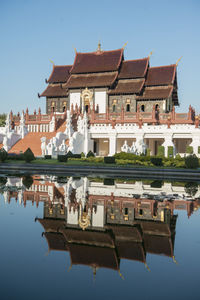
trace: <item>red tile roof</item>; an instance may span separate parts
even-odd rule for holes
[[[139,96],[137,96],[137,100],[157,99],[165,99],[170,97],[172,93],[173,87],[174,86],[157,86],[153,87],[146,87],[144,90],[144,91],[143,95]]]
[[[70,75],[69,71],[70,72],[72,66],[71,65],[59,66],[55,66],[54,64],[52,72],[48,80],[46,81],[49,83],[62,83],[67,82],[68,79]]]
[[[118,78],[121,79],[134,78],[138,78],[145,77],[145,73],[146,74],[149,62],[149,58],[145,58],[143,59],[132,60],[124,61],[122,63],[121,70],[120,70]]]
[[[71,88],[86,87],[101,87],[110,86],[113,84],[117,77],[118,73],[116,72],[107,72],[105,73],[100,73],[80,74],[76,74],[78,75],[72,74],[70,77],[68,81],[63,87]]]
[[[43,97],[66,97],[68,94],[66,88],[62,88],[60,84],[55,84],[57,85],[48,85],[44,92],[39,96]]]
[[[123,49],[117,49],[119,50],[105,51],[99,51],[88,53],[77,53],[75,59],[74,63],[71,70],[71,74],[84,73],[114,71],[118,70],[119,67],[121,63],[123,56]]]
[[[168,65],[170,66],[165,66],[155,67],[149,68],[147,76],[147,79],[145,83],[146,86],[150,86],[165,85],[173,84],[175,78],[176,70],[176,65]]]
[[[111,94],[136,94],[140,92],[144,84],[145,80],[146,79],[126,79],[124,80],[119,80],[115,88],[109,91],[108,93]]]

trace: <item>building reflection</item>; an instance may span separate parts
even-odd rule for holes
[[[13,198],[25,206],[29,200],[38,206],[40,202],[44,202],[44,211],[43,218],[36,219],[44,228],[43,236],[47,239],[49,251],[68,251],[70,255],[71,265],[86,265],[92,267],[94,272],[101,267],[120,271],[120,260],[125,259],[142,262],[147,267],[147,254],[164,255],[171,258],[176,262],[174,256],[175,231],[177,216],[173,210],[186,210],[188,218],[200,207],[199,188],[196,184],[171,183],[167,182],[161,183],[136,181],[130,180],[125,182],[122,180],[77,178],[59,178],[43,176],[34,176],[32,180],[26,181],[22,178],[8,178],[2,190],[5,201],[9,203]],[[28,188],[24,186],[29,181]]]

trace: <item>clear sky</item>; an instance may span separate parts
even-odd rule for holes
[[[28,107],[30,112],[41,107],[45,113],[45,98],[38,99],[37,92],[42,93],[46,87],[45,80],[51,74],[52,66],[49,60],[53,60],[57,65],[73,64],[75,55],[74,48],[81,52],[88,52],[96,50],[99,39],[104,50],[119,49],[128,41],[125,51],[125,59],[134,59],[146,57],[151,51],[155,51],[150,60],[150,66],[173,64],[182,56],[183,57],[178,66],[178,81],[180,106],[179,111],[186,111],[190,103],[200,113],[200,58],[200,0],[169,0],[165,1],[159,0],[126,0],[122,1],[116,0],[91,0],[77,0],[73,1],[63,0],[0,0],[0,85],[1,89],[0,98],[0,113],[8,113],[11,109],[16,113]]]

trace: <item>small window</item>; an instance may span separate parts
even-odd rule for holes
[[[116,112],[116,105],[113,105],[113,112]]]
[[[139,215],[142,216],[143,214],[143,209],[139,209]]]
[[[66,106],[63,106],[63,112],[65,112],[66,108]]]
[[[156,104],[155,109],[157,112],[159,109],[159,104]]]
[[[127,104],[126,107],[126,112],[130,112],[130,104]]]
[[[124,210],[124,214],[127,215],[128,215],[128,208],[125,208]]]
[[[85,105],[85,110],[87,114],[88,112],[88,110],[89,106],[87,105]]]
[[[141,105],[140,110],[142,112],[146,111],[145,110],[145,106],[143,105]]]

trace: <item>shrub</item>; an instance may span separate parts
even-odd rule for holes
[[[33,180],[32,176],[28,175],[24,177],[23,178],[22,182],[24,186],[28,189],[32,186],[33,182]]]
[[[57,158],[58,161],[61,162],[67,162],[68,158],[67,155],[58,155]]]
[[[188,182],[186,183],[184,188],[186,193],[192,197],[195,196],[196,192],[197,194],[198,188],[198,184],[195,182]]]
[[[81,158],[81,154],[73,154],[73,156],[71,157],[75,158],[79,158],[80,159]]]
[[[176,154],[175,160],[182,160],[182,156],[181,158],[180,154]]]
[[[114,185],[115,183],[114,179],[112,178],[104,178],[104,185]]]
[[[198,146],[198,154],[200,154],[200,146]]]
[[[81,157],[84,158],[85,156],[84,152],[81,152]]]
[[[168,146],[168,158],[172,158],[173,156],[173,146]]]
[[[132,153],[120,152],[121,153],[117,153],[113,156],[117,159],[131,160],[137,158],[138,156]]]
[[[47,159],[51,159],[53,157],[50,155],[45,155],[44,158]]]
[[[69,152],[65,155],[69,158],[72,158],[73,157],[73,153],[71,151],[67,151]]]
[[[161,157],[151,157],[150,160],[153,165],[158,166],[162,166],[163,165],[163,161]]]
[[[185,167],[188,168],[195,169],[193,168],[198,168],[199,166],[199,161],[196,155],[194,154],[192,155],[188,155],[190,156],[185,157]]]
[[[159,180],[154,180],[156,181],[151,182],[150,186],[153,188],[161,188],[163,184],[163,181]]]
[[[8,154],[4,148],[1,148],[0,151],[0,162],[4,162],[7,158]]]
[[[29,147],[24,153],[23,155],[24,159],[27,163],[33,161],[31,160],[35,160],[35,157],[31,149]]]
[[[160,146],[158,147],[158,151],[157,155],[163,157],[164,157],[165,151],[165,150],[164,146]]]
[[[191,154],[193,154],[193,147],[191,146],[187,146],[186,149],[186,153]]]
[[[4,186],[7,182],[7,177],[0,177],[0,186]]]
[[[24,160],[24,154],[23,153],[21,154],[8,154],[8,155],[7,159],[10,160]]]
[[[111,157],[107,156],[109,157],[104,157],[104,163],[113,163],[114,165],[115,161],[115,157]]]
[[[87,156],[87,158],[91,157],[95,157],[94,153],[90,150],[87,154],[86,158]]]
[[[148,147],[147,149],[146,154],[148,156],[150,156],[151,151]]]

